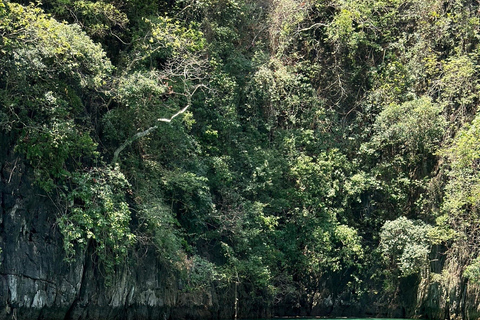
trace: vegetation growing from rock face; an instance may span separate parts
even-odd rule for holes
[[[117,265],[130,263],[130,253],[140,246],[153,246],[160,261],[186,281],[188,290],[209,290],[209,285],[241,291],[240,308],[263,309],[285,306],[291,315],[301,309],[313,314],[318,303],[330,297],[358,302],[368,299],[395,304],[406,281],[423,285],[436,283],[449,295],[459,282],[476,289],[480,280],[479,222],[480,176],[479,92],[478,87],[480,4],[462,0],[305,0],[248,0],[106,1],[46,0],[41,3],[0,1],[0,132],[31,167],[36,182],[58,207],[56,226],[64,237],[65,259],[73,259],[89,247],[104,274],[113,274]],[[447,261],[443,275],[430,267],[439,253]],[[453,264],[460,272],[456,280],[444,275]],[[425,315],[421,306],[410,315]],[[438,309],[449,308],[438,301]]]

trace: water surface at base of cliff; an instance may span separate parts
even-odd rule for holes
[[[402,318],[360,318],[342,317],[330,318],[317,316],[319,317],[277,317],[265,319],[240,319],[243,320],[285,320],[289,319],[302,320],[316,320],[320,319],[325,320],[408,320],[410,319]]]

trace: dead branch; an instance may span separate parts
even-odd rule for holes
[[[158,125],[154,125],[143,131],[137,133],[128,139],[114,151],[113,159],[112,160],[112,164],[115,165],[118,163],[119,154],[127,147],[137,140],[149,134],[154,130],[158,129]],[[203,84],[200,84],[194,87],[196,88],[190,93],[186,94],[188,102],[186,106],[176,113],[169,118],[160,118],[156,120],[159,122],[165,122],[170,123],[173,119],[186,112],[190,106],[192,97],[199,88],[207,88],[207,86]]]

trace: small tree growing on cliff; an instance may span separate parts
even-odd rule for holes
[[[394,268],[398,268],[401,276],[405,277],[422,271],[427,266],[428,260],[428,255],[430,251],[431,241],[428,236],[433,229],[433,227],[419,220],[410,220],[404,217],[391,221],[387,221],[381,229],[380,238],[380,244],[379,248],[387,264]]]

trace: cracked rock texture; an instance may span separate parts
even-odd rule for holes
[[[104,286],[104,277],[95,266],[94,258],[89,249],[79,255],[74,263],[65,263],[61,235],[55,223],[55,214],[58,210],[51,200],[33,186],[31,180],[32,174],[19,155],[9,153],[8,138],[0,135],[1,148],[0,153],[0,247],[2,251],[0,264],[0,319],[45,319],[49,320],[64,319],[151,319],[217,318],[221,316],[218,312],[218,302],[216,296],[210,292],[187,293],[180,290],[174,276],[162,267],[153,254],[153,249],[143,247],[136,249],[134,262],[117,271],[111,286]]]

